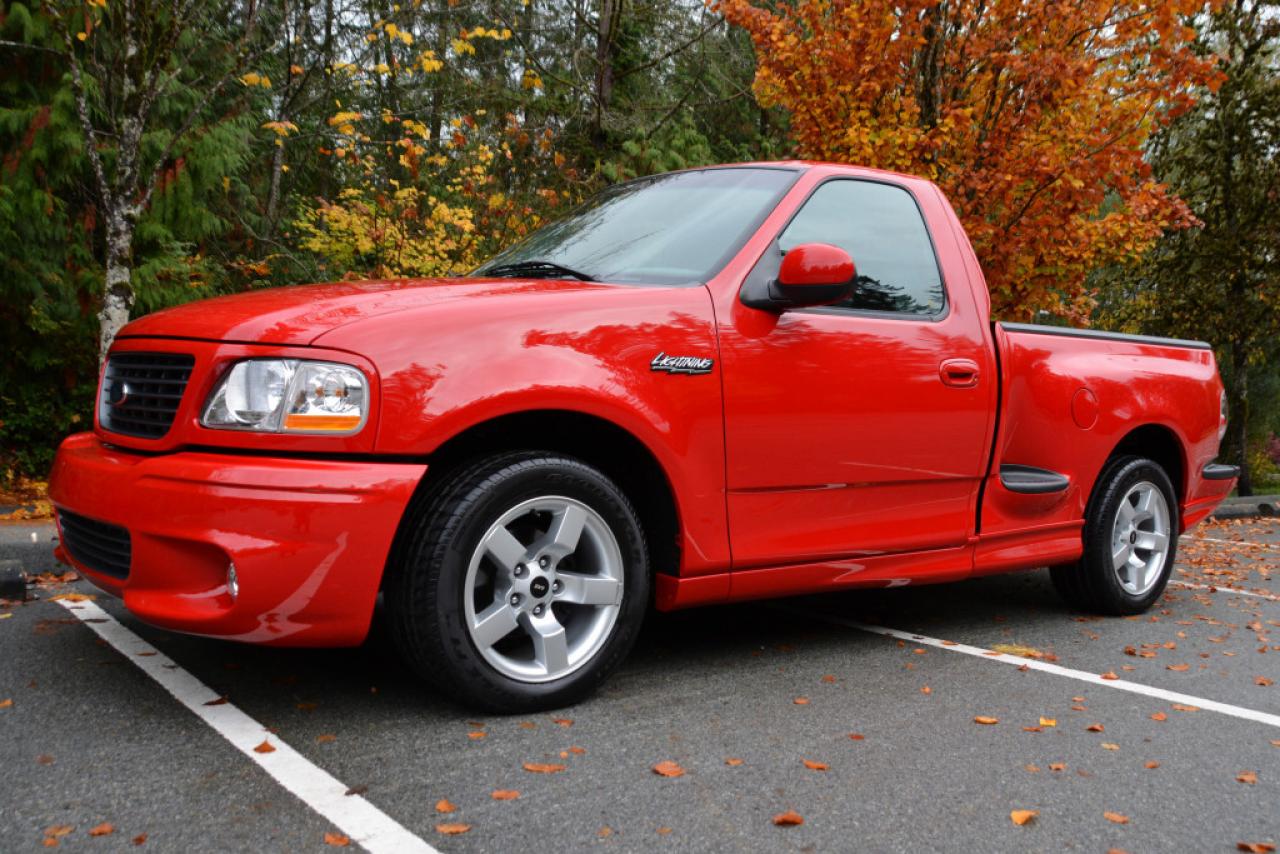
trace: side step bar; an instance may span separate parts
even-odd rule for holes
[[[1239,466],[1216,463],[1210,463],[1205,465],[1202,471],[1202,476],[1208,480],[1227,480],[1238,477],[1240,473]]]
[[[1028,466],[1009,464],[1002,464],[1000,468],[1000,480],[1005,489],[1011,492],[1026,494],[1046,494],[1064,491],[1070,485],[1070,479],[1065,475],[1048,470]]]

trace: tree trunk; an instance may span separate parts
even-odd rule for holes
[[[117,202],[108,212],[107,221],[105,291],[102,306],[98,315],[100,327],[100,365],[104,360],[118,332],[128,322],[134,298],[131,282],[133,221]]]

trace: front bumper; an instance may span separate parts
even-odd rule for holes
[[[121,580],[87,566],[63,549],[63,553],[93,584],[123,599],[125,607],[147,623],[182,632],[272,645],[337,646],[359,644],[367,634],[382,574],[402,514],[427,467],[421,464],[331,461],[188,451],[146,456],[105,445],[91,432],[69,437],[59,449],[51,475],[50,496],[56,508],[127,529],[132,547],[127,577]],[[227,569],[234,560],[239,591],[233,598],[227,587]]]

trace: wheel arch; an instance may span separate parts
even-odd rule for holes
[[[1145,457],[1157,463],[1165,470],[1174,486],[1176,505],[1173,509],[1181,521],[1180,507],[1187,495],[1187,454],[1185,446],[1176,433],[1165,424],[1149,423],[1132,429],[1118,442],[1103,464],[1099,477],[1112,460],[1128,455]],[[1095,489],[1098,482],[1095,477]]]
[[[603,417],[572,410],[545,409],[507,413],[471,425],[442,442],[429,456],[427,472],[418,486],[415,501],[427,495],[453,471],[481,457],[506,451],[535,450],[561,453],[596,467],[617,484],[636,509],[647,542],[651,566],[657,573],[678,574],[681,560],[679,507],[671,479],[655,453],[633,433]]]

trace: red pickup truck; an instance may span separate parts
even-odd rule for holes
[[[1213,462],[1226,424],[1214,355],[1205,343],[990,321],[984,274],[952,209],[937,187],[919,178],[839,165],[788,162],[696,169],[617,185],[463,278],[346,282],[252,292],[161,311],[128,324],[113,345],[102,374],[93,432],[68,437],[57,455],[51,485],[65,558],[145,622],[183,632],[268,644],[353,645],[365,638],[380,595],[397,644],[419,674],[471,705],[521,711],[573,702],[593,690],[629,651],[646,611],[776,596],[949,581],[1045,566],[1070,606],[1110,614],[1140,613],[1159,598],[1172,568],[1178,535],[1207,515],[1231,489],[1236,469]]]

